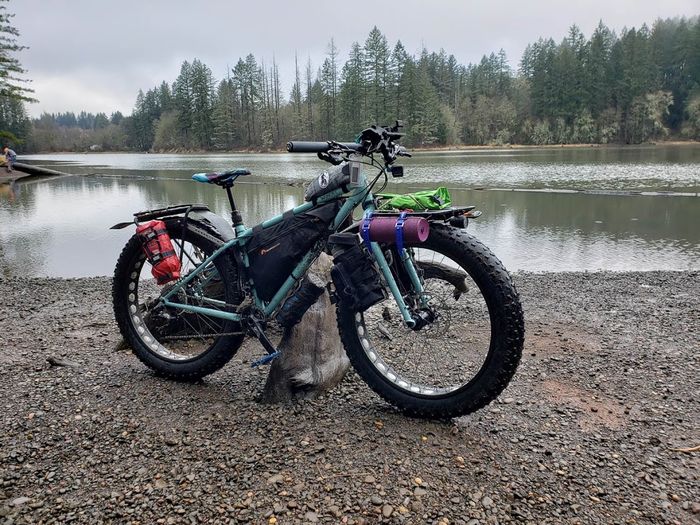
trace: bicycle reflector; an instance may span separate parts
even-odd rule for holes
[[[180,277],[181,263],[175,251],[170,237],[168,233],[164,222],[159,220],[155,220],[137,226],[136,232],[141,242],[142,248],[149,262],[152,266],[152,274],[159,285],[165,284]]]

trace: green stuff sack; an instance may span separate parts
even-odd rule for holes
[[[401,210],[410,209],[414,211],[445,209],[451,205],[451,197],[446,187],[440,187],[434,190],[426,190],[408,194],[382,194],[378,195],[383,202],[379,205],[379,210]]]

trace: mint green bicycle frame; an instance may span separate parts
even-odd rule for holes
[[[219,247],[190,273],[175,284],[173,288],[160,299],[164,306],[198,314],[234,321],[242,321],[241,314],[205,307],[179,303],[172,299],[181,289],[201,273],[210,267],[213,260],[228,250],[239,250],[244,267],[249,268],[247,252],[242,249],[252,238],[253,230],[241,224],[235,227],[236,237]],[[256,306],[267,318],[273,313],[300,279],[302,279],[309,267],[322,251],[324,243],[320,241],[309,250],[268,303],[261,301],[252,282],[253,299]],[[357,206],[361,205],[365,211],[375,211],[373,194],[367,191],[367,179],[361,169],[359,178],[329,227],[329,231],[335,231]],[[412,327],[415,323],[408,309],[381,249],[377,243],[371,242],[372,251],[384,278],[407,326]],[[405,249],[401,258],[417,294],[422,294],[423,287],[412,260]],[[317,204],[323,204],[344,196],[341,188],[317,198]],[[261,223],[263,229],[276,225],[284,219],[281,214]],[[308,202],[294,208],[292,212],[296,215],[310,210],[316,206],[312,203]],[[217,306],[226,306],[225,302],[205,297],[199,295],[198,300]]]

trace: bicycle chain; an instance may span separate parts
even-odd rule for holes
[[[171,340],[197,339],[208,337],[216,337],[236,335],[245,335],[246,332],[227,332],[225,333],[221,333],[199,334],[194,335],[174,336],[164,336],[159,338],[160,341]]]

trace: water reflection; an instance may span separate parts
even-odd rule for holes
[[[470,192],[452,191],[459,201],[471,201],[486,213],[470,225],[470,231],[486,242],[504,261],[509,268],[533,271],[620,270],[688,269],[700,267],[700,233],[695,225],[700,224],[700,207],[696,197],[668,197],[573,194],[567,193],[504,192],[496,191]]]
[[[452,190],[454,202],[476,204],[485,214],[470,224],[469,230],[487,244],[511,270],[551,271],[608,269],[621,270],[684,269],[700,267],[700,205],[697,197],[678,197],[565,193],[541,193],[529,191],[477,191],[456,188]],[[133,212],[182,202],[203,203],[222,216],[228,217],[228,204],[224,192],[216,187],[194,183],[181,176],[183,169],[155,177],[82,176],[22,183],[12,199],[0,191],[0,274],[69,277],[111,274],[118,255],[133,229],[110,231],[109,226],[129,219]],[[253,224],[302,202],[303,187],[286,183],[249,183],[235,186],[235,196],[247,223]]]

